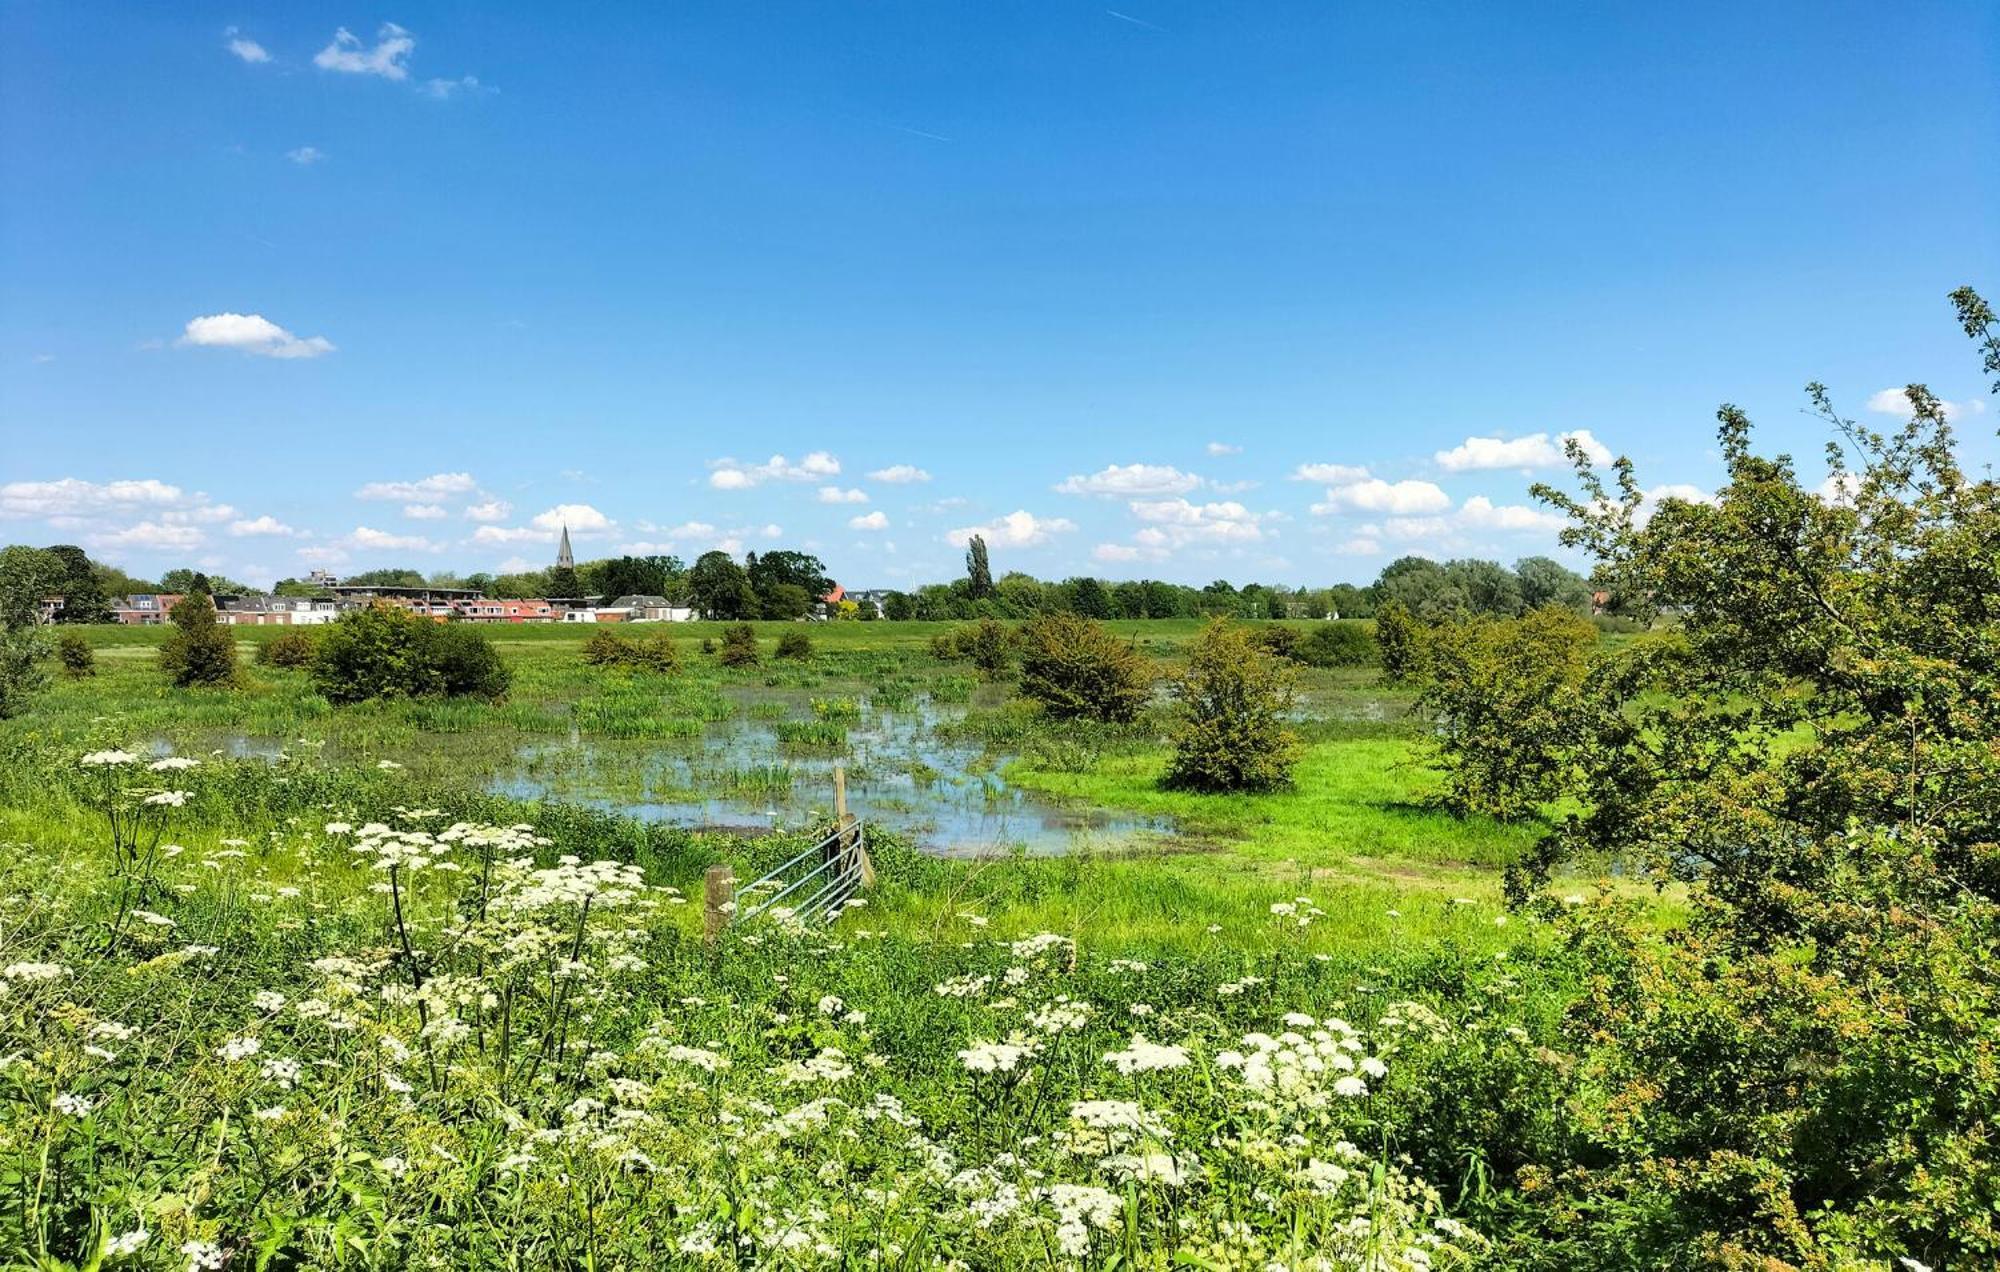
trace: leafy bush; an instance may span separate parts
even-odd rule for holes
[[[1369,666],[1378,662],[1380,654],[1368,623],[1357,620],[1336,620],[1318,623],[1299,641],[1293,657],[1306,665],[1324,668]]]
[[[1164,781],[1168,787],[1208,792],[1267,790],[1287,785],[1298,756],[1298,740],[1282,719],[1294,701],[1293,670],[1263,651],[1245,628],[1222,619],[1211,622],[1190,645],[1187,666],[1172,684],[1179,713],[1170,734],[1174,749]]]
[[[175,629],[161,647],[159,662],[178,687],[230,685],[236,677],[236,648],[233,636],[219,621],[212,598],[206,592],[196,592],[185,596],[173,606],[169,616]]]
[[[506,695],[512,676],[485,635],[472,625],[437,622],[392,605],[378,604],[347,614],[324,629],[311,667],[315,689],[332,703],[347,704],[376,698],[470,696],[496,700]]]
[[[959,655],[973,663],[985,679],[992,680],[1003,678],[1011,668],[1020,643],[1017,633],[1005,623],[989,618],[958,629],[952,636]]]
[[[47,684],[48,676],[44,663],[50,650],[45,632],[32,625],[0,629],[0,719],[10,718],[21,713],[35,694]]]
[[[628,668],[645,672],[670,673],[679,668],[679,654],[670,636],[664,631],[656,631],[643,640],[628,640],[609,630],[600,627],[585,641],[582,654],[585,663],[596,666]]]
[[[1246,637],[1254,647],[1272,657],[1299,662],[1300,635],[1296,629],[1277,623],[1261,623],[1246,629]]]
[[[1576,701],[1598,633],[1590,621],[1572,609],[1550,605],[1519,619],[1476,618],[1444,624],[1428,633],[1423,685],[1417,702],[1436,716],[1435,752],[1446,777],[1440,800],[1457,817],[1480,814],[1508,820],[1530,816],[1560,792],[1573,749]]]
[[[719,661],[725,666],[732,667],[758,666],[760,658],[754,630],[748,623],[737,623],[724,629]]]
[[[1424,628],[1414,614],[1400,602],[1392,600],[1382,606],[1375,616],[1374,637],[1384,674],[1390,681],[1403,682],[1414,679],[1420,674],[1423,655]]]
[[[297,668],[309,666],[313,661],[318,647],[311,634],[304,630],[291,630],[258,645],[255,661],[260,665],[284,668]]]
[[[80,633],[66,632],[57,641],[57,656],[65,674],[74,680],[96,675],[96,662],[94,652],[88,641]]]
[[[1060,718],[1086,718],[1121,724],[1136,719],[1150,697],[1154,670],[1130,643],[1116,638],[1097,621],[1067,614],[1050,614],[1033,619],[1022,629],[1021,694],[1038,703],[1047,714]]]
[[[775,654],[779,659],[804,660],[812,656],[812,643],[805,631],[793,630],[781,636],[776,647]]]

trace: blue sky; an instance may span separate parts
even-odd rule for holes
[[[1570,431],[1637,460],[1649,488],[1714,488],[1713,409],[1737,401],[1816,478],[1822,437],[1800,412],[1802,383],[1823,378],[1858,417],[1881,390],[1919,379],[1954,402],[1976,458],[1992,458],[1995,412],[1943,296],[1962,282],[2000,293],[2000,9],[1990,3],[1566,5],[772,3],[121,5],[0,0],[0,541],[78,542],[141,573],[193,562],[256,582],[322,565],[475,569],[547,561],[564,520],[581,555],[807,545],[851,586],[892,586],[955,574],[965,531],[984,528],[998,569],[1186,580],[1364,581],[1402,552],[1512,558],[1552,548],[1555,534],[1525,492]]]

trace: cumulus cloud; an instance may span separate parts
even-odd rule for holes
[[[794,463],[782,454],[775,454],[762,464],[746,465],[732,458],[715,459],[710,465],[709,486],[720,490],[739,490],[753,488],[767,481],[818,482],[840,475],[841,465],[836,458],[824,451],[815,451]]]
[[[1312,505],[1312,511],[1319,515],[1348,511],[1372,512],[1399,515],[1417,515],[1440,512],[1450,507],[1451,499],[1441,488],[1431,482],[1409,479],[1391,483],[1379,478],[1369,478],[1329,487],[1324,502]]]
[[[1823,502],[1836,507],[1851,507],[1855,502],[1861,483],[1860,474],[1849,471],[1830,473],[1817,489],[1816,493]]]
[[[238,537],[271,536],[276,537],[295,537],[298,533],[295,529],[266,514],[252,519],[238,520],[231,523],[227,531],[231,536]]]
[[[0,484],[0,518],[37,518],[138,510],[148,508],[167,508],[206,503],[207,495],[188,495],[179,487],[153,479],[125,480],[95,483],[70,477],[52,481],[14,481]]]
[[[947,542],[963,548],[975,534],[996,546],[1026,547],[1044,545],[1056,534],[1071,532],[1076,529],[1075,523],[1060,517],[1039,517],[1025,510],[1018,510],[988,523],[949,530],[945,537]]]
[[[474,93],[498,90],[486,90],[477,77],[472,75],[465,75],[456,79],[434,78],[427,80],[421,87],[421,91],[427,96],[440,100],[447,99],[461,92]]]
[[[226,312],[190,319],[176,343],[184,347],[224,348],[255,355],[283,359],[313,358],[335,351],[336,346],[322,336],[302,338],[260,315]]]
[[[1291,480],[1305,481],[1326,485],[1340,485],[1366,480],[1371,474],[1365,466],[1356,466],[1333,463],[1304,463],[1295,468],[1290,476]]]
[[[102,549],[131,549],[153,551],[176,550],[184,551],[199,547],[207,540],[203,532],[193,525],[151,521],[142,521],[123,529],[101,532],[87,536],[86,543],[92,547]]]
[[[867,475],[870,480],[891,484],[905,484],[927,482],[933,479],[928,471],[910,464],[897,464],[871,471]]]
[[[488,497],[481,502],[469,505],[463,511],[463,517],[476,522],[496,522],[504,520],[512,512],[512,505],[506,500],[496,497]]]
[[[1866,406],[1872,412],[1910,418],[1912,407],[1905,388],[1885,388],[1869,396]],[[1972,399],[1962,402],[1939,400],[1940,409],[1947,420],[1958,420],[1985,412],[1985,404],[1982,400]]]
[[[1521,505],[1496,505],[1484,496],[1474,496],[1465,501],[1457,515],[1460,524],[1467,527],[1515,532],[1538,531],[1557,532],[1567,524],[1567,518],[1552,510]]]
[[[255,41],[238,35],[235,27],[225,29],[226,42],[225,49],[245,63],[256,64],[268,63],[271,59],[271,55],[262,45]]]
[[[358,526],[342,540],[346,546],[364,550],[389,550],[434,551],[440,550],[440,545],[425,537],[416,535],[401,535],[364,526]]]
[[[1565,444],[1572,439],[1579,443],[1590,459],[1597,464],[1610,463],[1613,455],[1587,429],[1552,435],[1543,432],[1512,439],[1493,437],[1469,437],[1457,447],[1435,453],[1434,460],[1440,467],[1451,472],[1559,467],[1566,465]]]
[[[305,145],[286,152],[286,157],[294,163],[300,166],[309,166],[324,159],[324,153],[314,146],[310,145]]]
[[[1150,524],[1135,536],[1136,541],[1146,545],[1176,549],[1193,543],[1242,544],[1264,539],[1263,516],[1252,512],[1240,503],[1231,501],[1196,504],[1182,498],[1155,501],[1135,501],[1129,506],[1135,517]]]
[[[1138,548],[1131,545],[1115,543],[1100,543],[1092,551],[1093,558],[1101,562],[1114,563],[1124,563],[1138,560],[1142,554]]]
[[[556,533],[566,526],[572,534],[587,534],[612,529],[613,521],[589,504],[560,504],[531,518],[531,525],[551,533]]]
[[[410,519],[429,520],[443,519],[448,516],[447,510],[440,505],[434,504],[419,503],[404,505],[403,515]]]
[[[877,531],[886,530],[889,526],[889,518],[880,509],[869,513],[850,518],[847,524],[852,529],[868,531]]]
[[[1071,476],[1053,488],[1059,493],[1074,495],[1091,495],[1129,498],[1133,497],[1186,494],[1202,485],[1201,478],[1171,466],[1136,463],[1128,465],[1111,465],[1093,474]]]
[[[406,59],[414,48],[415,39],[409,32],[393,23],[385,23],[378,29],[375,45],[369,46],[345,27],[338,29],[331,43],[314,56],[314,64],[322,69],[344,73],[377,75],[397,82],[408,78]]]
[[[357,499],[412,503],[426,503],[476,491],[477,483],[470,473],[463,472],[433,474],[414,481],[381,481],[368,483],[353,493]]]
[[[1380,554],[1383,549],[1379,540],[1363,535],[1358,535],[1349,538],[1334,546],[1333,551],[1338,555],[1361,556],[1370,556]]]
[[[1206,444],[1205,450],[1208,455],[1218,457],[1232,455],[1241,453],[1243,449],[1241,445],[1225,443],[1218,441],[1211,441]]]
[[[817,497],[819,502],[833,504],[864,504],[869,502],[869,496],[863,491],[857,488],[842,489],[836,486],[823,486],[818,490]]]

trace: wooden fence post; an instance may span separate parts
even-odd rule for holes
[[[858,829],[856,817],[848,811],[846,795],[846,778],[844,765],[836,765],[834,770],[835,788],[835,809],[837,818],[838,850],[842,857],[854,857],[853,864],[859,875],[859,884],[863,889],[872,888],[875,881],[875,872]]]
[[[705,877],[704,942],[711,946],[715,945],[732,920],[735,907],[735,881],[732,869],[724,864],[708,867]]]

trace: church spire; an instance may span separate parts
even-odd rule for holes
[[[574,564],[572,550],[566,524],[562,528],[556,565],[557,569],[574,569]]]

